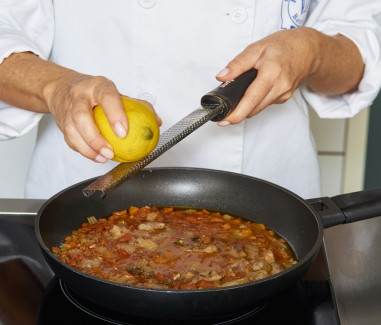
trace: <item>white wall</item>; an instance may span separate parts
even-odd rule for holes
[[[315,138],[318,151],[322,177],[322,192],[324,196],[332,196],[340,194],[362,190],[364,183],[366,154],[369,112],[369,107],[352,118],[348,119],[320,119],[312,109],[310,111],[311,130]]]
[[[19,138],[5,141],[0,141],[0,198],[24,198],[24,184],[27,171],[33,150],[35,143],[37,128],[35,128],[27,134]]]

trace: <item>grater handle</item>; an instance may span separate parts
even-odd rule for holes
[[[247,89],[257,76],[257,70],[253,68],[245,72],[236,78],[232,80],[223,83],[213,90],[204,95],[201,99],[201,106],[206,109],[213,109],[220,105],[224,106],[222,112],[212,119],[212,121],[220,121],[233,111],[236,107],[244,95]]]

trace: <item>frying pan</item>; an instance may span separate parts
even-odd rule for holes
[[[221,317],[233,317],[246,312],[265,303],[273,296],[297,282],[309,268],[322,244],[324,228],[344,223],[352,222],[381,215],[381,189],[371,190],[336,196],[306,200],[283,188],[263,180],[239,174],[216,170],[192,168],[155,168],[143,170],[124,183],[103,200],[84,197],[81,190],[95,179],[82,182],[62,191],[48,200],[39,210],[35,223],[35,230],[42,253],[53,271],[69,288],[82,297],[95,304],[114,311],[140,317],[174,320],[193,320]],[[165,290],[127,286],[94,277],[78,271],[62,262],[52,253],[50,249],[61,244],[62,240],[90,216],[103,217],[110,215],[112,211],[125,209],[132,205],[137,206],[154,205],[158,206],[193,207],[219,211],[243,217],[266,225],[285,238],[292,247],[298,259],[298,263],[286,270],[261,280],[240,285],[215,289],[187,290]]]

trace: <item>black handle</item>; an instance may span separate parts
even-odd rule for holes
[[[339,195],[329,198],[328,197],[308,200],[307,201],[319,214],[322,220],[324,228],[326,228],[337,225],[354,222],[381,216],[381,188],[377,188],[345,194]]]
[[[223,111],[211,120],[214,121],[220,121],[232,111],[234,110],[245,93],[250,84],[253,82],[257,75],[257,69],[252,69],[245,72],[239,76],[235,79],[223,83],[219,86],[210,92],[204,95],[201,99],[201,106],[206,109],[212,109],[216,108],[221,105],[223,106]]]

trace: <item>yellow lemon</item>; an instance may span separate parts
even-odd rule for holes
[[[128,132],[126,137],[122,139],[117,136],[112,129],[104,112],[101,106],[96,106],[93,111],[95,121],[101,133],[114,149],[114,156],[113,160],[120,162],[131,162],[139,160],[147,156],[156,146],[158,142],[160,133],[155,115],[149,107],[140,101],[131,98],[121,97],[128,120]]]

